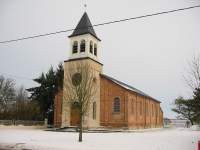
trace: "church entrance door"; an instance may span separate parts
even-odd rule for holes
[[[79,124],[79,118],[77,114],[76,112],[75,114],[75,112],[72,108],[71,112],[70,121],[70,126],[78,126]]]

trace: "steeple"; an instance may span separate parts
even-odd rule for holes
[[[101,41],[97,36],[93,28],[89,18],[86,12],[85,12],[82,17],[75,29],[73,33],[71,33],[73,34],[68,37],[71,37],[81,35],[89,33],[90,34],[96,38],[100,41]]]
[[[70,40],[70,49],[69,60],[73,59],[86,58],[90,58],[96,61],[98,61],[99,47],[99,42],[101,41],[97,36],[93,28],[89,18],[86,12],[85,12],[81,18],[73,33],[69,36]]]

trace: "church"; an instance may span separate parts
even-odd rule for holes
[[[69,69],[66,67],[72,62],[78,62],[85,61],[89,62],[95,71],[96,75],[96,80],[98,81],[99,87],[95,101],[93,103],[91,111],[88,115],[84,116],[82,123],[84,127],[91,129],[110,128],[140,129],[158,127],[163,127],[163,112],[160,106],[161,102],[155,99],[141,91],[129,85],[103,74],[103,64],[100,63],[98,57],[100,52],[99,45],[100,40],[97,36],[93,28],[89,18],[86,12],[85,12],[80,20],[73,33],[69,36],[70,40],[70,49],[69,56],[68,60],[64,61],[64,79],[68,72],[69,74]],[[63,101],[65,101],[66,88],[65,83],[65,79],[64,82],[63,89],[59,90],[55,95],[54,104],[54,127],[56,128],[74,126],[78,126],[79,120],[76,114],[75,114],[69,109],[65,109],[66,105],[63,105]]]

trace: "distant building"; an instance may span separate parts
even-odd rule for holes
[[[99,94],[97,98],[93,104],[93,108],[88,116],[85,116],[84,119],[83,126],[91,128],[108,127],[125,127],[129,129],[159,127],[163,126],[163,114],[162,110],[160,106],[160,101],[157,100],[142,92],[135,88],[121,82],[108,76],[103,74],[103,65],[99,62],[98,57],[100,51],[99,48],[99,44],[100,40],[97,36],[94,30],[86,12],[85,12],[82,17],[73,33],[69,36],[70,40],[70,52],[69,59],[65,63],[65,76],[68,72],[66,68],[69,62],[76,61],[80,61],[84,60],[90,62],[97,75],[97,80],[99,80]],[[78,126],[78,116],[72,112],[66,112],[65,106],[61,104],[64,99],[63,95],[65,90],[60,90],[55,96],[54,121],[54,127]],[[66,89],[65,85],[63,88]]]

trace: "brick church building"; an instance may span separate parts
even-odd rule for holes
[[[65,69],[64,77],[67,73],[67,66],[69,62],[87,61],[91,64],[96,72],[99,85],[99,91],[97,94],[97,99],[93,103],[91,111],[88,116],[84,116],[83,120],[83,126],[90,128],[97,128],[101,127],[105,128],[109,127],[116,128],[139,129],[143,128],[162,127],[163,125],[163,113],[160,104],[161,102],[155,99],[135,88],[117,80],[113,78],[103,74],[103,65],[99,62],[98,57],[99,51],[99,44],[100,40],[97,36],[93,28],[88,16],[86,12],[85,12],[82,17],[73,33],[69,36],[70,40],[70,52],[68,60],[65,61]],[[67,106],[63,105],[65,91],[65,83],[62,89],[55,94],[54,109],[54,127],[78,126],[79,121],[78,116],[68,109],[68,111],[64,108]]]

